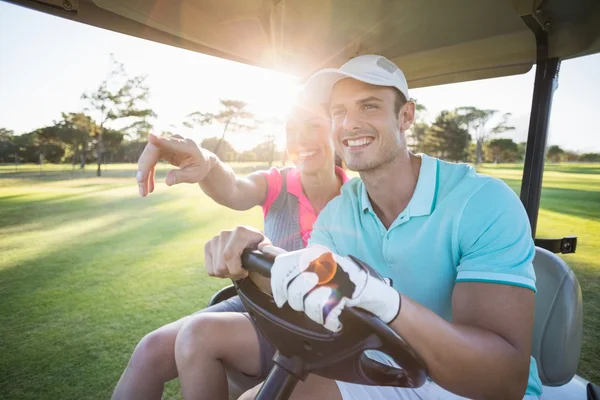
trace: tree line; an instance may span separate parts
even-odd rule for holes
[[[150,92],[144,75],[129,76],[122,65],[111,56],[112,67],[108,75],[95,90],[83,93],[81,97],[83,105],[81,110],[62,113],[61,119],[50,125],[19,135],[7,129],[0,128],[0,163],[69,163],[83,169],[87,164],[97,163],[97,176],[101,175],[101,164],[117,162],[137,162],[146,143],[147,136],[154,131],[153,122],[157,116],[149,105]],[[493,137],[515,129],[508,124],[509,114],[494,110],[465,107],[441,111],[430,124],[421,117],[427,110],[423,105],[417,104],[417,119],[407,138],[410,149],[451,161],[507,163],[523,161],[525,152],[525,143],[516,143],[511,139]],[[226,139],[226,133],[233,131],[251,132],[266,124],[281,124],[282,120],[261,121],[248,110],[248,103],[238,100],[220,100],[220,109],[217,113],[197,111],[190,113],[183,122],[183,127],[192,128],[218,123],[223,126],[221,136],[203,140],[200,145],[215,153],[222,161],[258,161],[272,163],[277,160],[285,161],[285,152],[276,148],[274,134],[268,135],[263,142],[248,151],[238,152]],[[562,149],[557,146],[550,146],[547,150],[547,159],[552,162],[600,162],[600,153],[579,154]],[[160,135],[172,135],[171,131],[163,131]]]
[[[147,136],[154,131],[153,122],[158,115],[149,107],[150,92],[146,82],[146,76],[129,76],[123,65],[111,56],[111,71],[95,90],[83,93],[81,99],[83,104],[82,109],[74,112],[63,112],[60,119],[47,126],[19,135],[5,128],[0,128],[0,163],[69,163],[83,169],[87,164],[97,163],[97,176],[101,175],[101,164],[117,162],[137,162],[147,142]],[[275,143],[275,134],[267,135],[265,140],[249,151],[239,153],[225,139],[225,133],[238,130],[251,131],[266,123],[276,123],[281,121],[259,121],[252,113],[247,110],[248,104],[239,100],[220,100],[221,109],[216,113],[195,111],[189,114],[183,122],[184,127],[192,128],[218,123],[224,126],[221,137],[205,139],[200,145],[216,153],[222,159],[228,161],[266,161],[270,163],[283,157],[282,152],[277,149]],[[168,131],[162,131],[159,135],[173,135]]]
[[[476,164],[484,162],[491,163],[511,163],[524,161],[526,148],[526,142],[515,143],[511,138],[499,138],[494,136],[515,130],[508,123],[511,114],[489,109],[480,109],[471,106],[441,111],[430,124],[426,122],[420,117],[427,110],[423,105],[417,104],[417,119],[408,136],[408,145],[413,152],[422,152],[445,160],[457,162],[470,162]],[[600,153],[578,153],[563,149],[556,145],[547,147],[546,154],[546,160],[553,163],[562,162],[600,162]]]

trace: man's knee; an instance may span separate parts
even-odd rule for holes
[[[207,355],[217,358],[219,350],[216,344],[219,336],[219,332],[224,332],[220,326],[220,319],[216,316],[207,313],[205,314],[197,314],[186,321],[182,326],[177,336],[175,346],[175,356],[178,363],[185,362],[195,358],[201,354]]]

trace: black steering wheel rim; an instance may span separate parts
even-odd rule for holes
[[[272,297],[259,289],[248,277],[233,283],[242,302],[257,326],[278,351],[288,357],[300,357],[307,372],[333,379],[368,385],[407,387],[414,388],[422,386],[427,378],[426,366],[422,359],[410,345],[390,327],[372,314],[359,308],[346,308],[340,316],[343,327],[341,331],[334,333],[311,320],[302,313],[291,309],[287,304],[280,309],[275,304]],[[247,250],[243,253],[242,264],[247,270],[268,277],[275,257],[256,250]],[[376,350],[387,354],[400,368],[380,363],[368,357],[363,351]],[[354,368],[348,367],[352,362]]]

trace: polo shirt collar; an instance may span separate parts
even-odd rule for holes
[[[433,211],[435,204],[435,199],[437,191],[438,178],[438,165],[437,160],[424,154],[420,154],[422,159],[419,176],[415,190],[408,206],[410,216],[423,216],[430,215]]]
[[[438,164],[436,159],[423,154],[419,154],[422,160],[416,187],[412,197],[407,207],[409,217],[430,215],[433,212],[437,190],[438,178]],[[361,203],[363,212],[366,211],[374,212],[364,182],[361,185]]]

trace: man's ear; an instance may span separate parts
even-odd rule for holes
[[[413,100],[408,100],[401,108],[399,112],[398,118],[400,131],[405,132],[411,127],[414,122],[416,114],[416,106]]]

